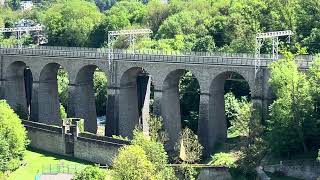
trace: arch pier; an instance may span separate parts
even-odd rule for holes
[[[266,60],[256,75],[254,60],[251,56],[216,56],[177,55],[173,56],[165,55],[131,54],[116,54],[112,62],[108,61],[106,56],[95,51],[83,53],[75,50],[65,50],[57,54],[58,50],[33,51],[18,51],[9,48],[4,51],[0,49],[0,97],[6,99],[14,109],[19,103],[25,111],[29,113],[31,120],[51,125],[61,126],[61,118],[59,114],[59,105],[57,75],[59,68],[63,68],[67,71],[69,82],[69,92],[67,113],[69,117],[85,118],[84,130],[93,133],[97,133],[97,117],[93,84],[93,74],[98,67],[108,78],[108,84],[106,106],[106,115],[107,119],[105,135],[109,136],[119,135],[131,138],[133,129],[138,125],[147,133],[149,128],[148,124],[150,108],[151,83],[154,87],[154,94],[152,106],[153,114],[162,116],[164,120],[164,125],[169,137],[169,141],[166,146],[167,149],[172,149],[177,141],[181,130],[181,118],[179,96],[179,79],[186,70],[191,71],[199,83],[200,91],[198,126],[198,135],[201,143],[205,148],[205,154],[211,154],[215,144],[225,140],[227,127],[224,105],[224,88],[225,80],[231,72],[239,74],[250,85],[251,97],[255,109],[259,110],[262,118],[266,117],[268,104],[272,101],[270,89],[267,82],[269,75]],[[29,72],[29,79],[26,87],[26,68]],[[31,76],[34,83],[30,80]]]

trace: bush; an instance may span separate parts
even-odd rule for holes
[[[187,163],[194,163],[200,161],[202,154],[203,146],[199,143],[198,138],[199,137],[195,134],[194,134],[192,130],[188,128],[184,128],[186,129],[183,129],[180,135],[180,138],[175,147],[175,150],[180,153],[179,158],[183,161]]]
[[[19,167],[20,161],[23,157],[26,146],[28,142],[26,134],[26,131],[19,118],[10,107],[5,100],[0,100],[0,171],[4,172],[8,170],[13,170]]]
[[[76,173],[74,178],[72,179],[75,180],[103,180],[107,177],[106,176],[105,172],[98,167],[94,166],[88,166],[83,170],[79,172]]]
[[[133,145],[137,145],[141,147],[145,152],[148,160],[154,165],[156,170],[156,174],[154,174],[155,178],[160,180],[164,179],[168,180],[171,179],[175,179],[175,177],[174,172],[172,168],[167,166],[168,160],[168,156],[164,148],[163,144],[161,144],[161,143],[151,139],[146,136],[141,132],[137,131],[134,131],[134,138],[132,142]]]
[[[60,103],[60,115],[61,119],[63,119],[67,118],[67,114],[63,105]]]
[[[155,179],[154,176],[156,172],[156,169],[154,165],[149,161],[145,152],[142,147],[141,147],[137,145],[129,145],[131,146],[126,146],[121,148],[118,155],[114,160],[113,162],[114,176],[115,179],[124,180],[130,179],[131,180],[142,180],[140,179],[148,180]]]
[[[149,134],[151,139],[155,141],[159,142],[163,144],[168,140],[168,136],[163,126],[163,121],[162,117],[151,115],[151,117],[149,121]]]
[[[0,180],[6,180],[7,179],[3,172],[0,171]]]
[[[221,152],[221,153],[214,154],[211,158],[213,159],[208,163],[211,165],[215,166],[224,167],[233,168],[237,166],[236,163],[236,162],[238,159],[237,154],[235,153],[225,153]]]

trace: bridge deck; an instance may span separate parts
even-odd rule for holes
[[[229,53],[223,53],[219,52],[215,53],[199,52],[180,53],[176,53],[160,51],[139,51],[117,50],[112,50],[111,56],[113,60],[117,61],[121,60],[128,61],[135,61],[158,62],[171,63],[194,64],[222,65],[239,66],[255,66],[255,58],[253,54]],[[103,61],[108,61],[109,54],[109,50],[107,49],[88,48],[76,47],[43,46],[33,47],[24,46],[22,47],[0,47],[0,54],[13,55],[36,56],[53,57],[74,58],[78,58],[91,59],[95,60],[99,59]],[[304,55],[297,58],[301,68],[308,68],[311,64],[315,57],[311,55]],[[261,60],[260,65],[262,67],[266,67],[274,61],[269,54],[262,54],[260,60]]]

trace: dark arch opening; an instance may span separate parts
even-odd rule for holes
[[[107,94],[108,96],[107,88],[107,84],[108,80],[107,76],[104,71],[103,71],[97,67],[93,75],[93,88],[95,96],[95,104],[97,116],[97,124],[98,126],[97,131],[97,135],[105,136],[106,131],[106,127],[110,122],[106,119],[107,103]]]
[[[9,104],[15,111],[19,116],[22,119],[30,119],[31,113],[32,90],[33,79],[31,70],[30,69],[24,62],[18,61],[9,65],[8,69],[7,70],[6,82],[5,91],[5,98]]]
[[[231,124],[228,120],[226,113],[226,106],[225,102],[226,94],[231,92],[235,98],[239,100],[241,97],[245,96],[250,101],[250,87],[248,83],[243,76],[236,72],[232,72],[228,71],[229,72],[224,72],[220,74],[212,81],[210,89],[209,108],[210,106],[209,113],[209,131],[208,129],[209,137],[209,146],[213,147],[216,143],[223,143],[227,138],[227,131]]]
[[[108,123],[108,120],[106,120],[106,116],[107,88],[107,76],[98,66],[94,65],[88,65],[81,68],[77,74],[76,78],[76,82],[75,91],[71,93],[74,99],[73,102],[73,106],[70,116],[74,117],[83,118],[84,120],[84,130],[89,132],[103,136],[105,135],[105,127]]]
[[[200,93],[200,89],[199,82],[191,72],[184,69],[177,69],[177,70],[170,72],[165,79],[163,83],[162,92],[161,114],[162,114],[164,121],[164,126],[169,136],[169,140],[166,145],[166,149],[169,151],[173,150],[174,147],[178,140],[181,129],[187,127],[193,130],[197,135],[198,123],[199,103]]]
[[[135,67],[131,68],[124,73],[121,78],[120,85],[119,111],[119,118],[118,131],[119,135],[130,138],[132,137],[132,133],[134,129],[137,125],[145,132],[143,133],[148,133],[149,129],[148,124],[149,120],[150,108],[151,83],[151,77],[146,71],[146,70],[140,67]]]

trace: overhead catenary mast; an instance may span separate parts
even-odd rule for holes
[[[262,33],[258,33],[256,36],[255,53],[255,76],[256,76],[259,70],[261,62],[260,55],[260,50],[262,46],[265,39],[272,39],[272,58],[273,60],[277,60],[279,57],[279,37],[286,36],[288,36],[290,42],[290,36],[294,34],[293,33],[291,30],[287,30],[285,31],[278,31]]]
[[[120,36],[125,36],[129,37],[129,41],[130,45],[133,49],[134,52],[134,50],[135,40],[137,35],[148,35],[153,33],[152,30],[148,29],[134,29],[130,30],[126,30],[112,31],[108,31],[108,56],[109,70],[112,71],[112,67],[111,65],[113,58],[113,44],[117,37]],[[113,81],[112,77],[111,80],[112,81]]]
[[[41,31],[43,30],[42,26],[32,26],[30,27],[24,27],[8,28],[0,28],[0,33],[2,33],[11,32],[16,33],[16,37],[17,39],[21,39],[22,33],[24,32],[28,34],[29,32],[36,31]]]

